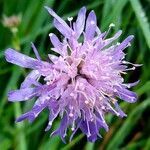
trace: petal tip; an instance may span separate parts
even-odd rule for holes
[[[9,48],[5,50],[4,55],[7,61],[9,61],[9,59],[12,54],[14,50],[10,48]]]
[[[44,8],[48,10],[50,8],[48,6],[44,6]]]
[[[131,41],[134,37],[134,35],[131,35],[129,37]]]
[[[55,12],[52,10],[53,9],[47,6],[44,6],[44,7],[51,15]]]
[[[86,7],[84,5],[81,9],[82,11],[86,11]]]

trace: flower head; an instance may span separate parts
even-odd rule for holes
[[[105,114],[109,112],[120,117],[127,116],[121,109],[118,104],[119,99],[132,103],[136,101],[137,95],[133,92],[127,89],[137,84],[137,82],[128,84],[124,83],[124,79],[122,78],[122,74],[126,74],[127,71],[134,70],[137,65],[128,62],[124,60],[125,54],[123,50],[129,46],[133,36],[128,36],[123,42],[114,44],[114,41],[121,35],[122,31],[118,31],[112,38],[106,38],[108,32],[101,33],[97,25],[95,12],[91,10],[86,19],[86,7],[81,8],[75,22],[72,21],[72,17],[68,18],[70,26],[63,20],[50,8],[46,7],[48,11],[54,18],[54,25],[60,32],[64,38],[60,41],[56,35],[52,33],[49,34],[51,42],[54,47],[52,50],[59,54],[57,56],[49,54],[49,61],[42,61],[35,47],[32,42],[32,46],[37,59],[29,57],[10,48],[6,50],[5,55],[7,61],[25,68],[33,69],[22,83],[19,90],[10,91],[8,94],[8,99],[13,102],[30,100],[31,98],[36,97],[36,101],[32,109],[28,112],[24,114],[16,120],[19,122],[27,118],[31,123],[39,115],[42,110],[46,108],[49,109],[49,121],[45,131],[50,129],[56,117],[60,116],[61,120],[60,127],[50,135],[60,135],[63,141],[67,134],[67,130],[71,128],[72,132],[70,139],[71,140],[77,130],[80,129],[86,135],[88,140],[94,142],[99,136],[100,138],[99,129],[103,128],[107,131],[109,130],[104,118]],[[40,78],[44,78],[44,83],[40,83]],[[127,65],[133,66],[129,69]]]
[[[19,26],[21,22],[21,15],[15,15],[8,17],[4,15],[3,17],[3,21],[2,22],[4,26],[10,28],[14,28]]]

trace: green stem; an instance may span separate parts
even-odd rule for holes
[[[22,121],[21,123],[17,123],[16,125],[17,131],[17,139],[16,137],[17,143],[17,148],[15,149],[20,150],[27,150],[26,139],[24,132],[24,124]],[[20,49],[20,42],[17,32],[13,32],[13,34],[12,43],[14,48],[19,51]],[[16,118],[22,114],[21,107],[19,102],[15,102],[17,103],[14,103],[15,116]]]
[[[17,131],[17,141],[18,145],[17,146],[17,150],[27,150],[26,141],[24,131],[24,124],[22,121],[21,123],[17,123],[16,125]],[[15,115],[17,117],[21,115],[21,110],[20,103],[14,103]]]

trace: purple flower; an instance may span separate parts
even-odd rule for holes
[[[86,135],[88,140],[92,142],[96,141],[99,136],[100,138],[99,129],[103,128],[108,132],[108,127],[104,119],[105,115],[109,112],[120,117],[126,116],[117,103],[121,99],[130,103],[134,103],[137,99],[137,94],[127,89],[135,85],[139,82],[131,83],[124,83],[124,79],[122,78],[122,74],[126,74],[127,71],[134,70],[137,65],[124,60],[125,54],[123,50],[129,46],[133,36],[128,36],[122,43],[116,43],[115,40],[121,35],[122,31],[118,31],[113,37],[106,39],[108,32],[102,33],[98,28],[94,11],[91,11],[86,18],[86,7],[81,8],[75,22],[72,21],[72,17],[68,18],[70,26],[63,20],[50,8],[46,7],[48,11],[54,18],[54,25],[64,37],[61,41],[53,32],[49,34],[51,42],[54,47],[52,50],[59,54],[57,56],[49,54],[49,61],[42,61],[33,43],[32,46],[37,59],[29,57],[10,48],[6,50],[5,55],[7,61],[25,68],[33,69],[22,83],[19,90],[10,91],[8,94],[8,99],[13,102],[30,100],[34,97],[36,97],[36,101],[32,109],[18,118],[17,122],[27,119],[31,122],[35,120],[43,109],[47,108],[49,111],[49,121],[45,130],[48,131],[51,127],[56,117],[60,116],[61,120],[60,127],[50,135],[60,135],[60,136],[64,142],[67,134],[67,131],[70,127],[72,131],[71,140],[78,129],[80,129]],[[40,78],[44,78],[44,83],[40,83]],[[127,65],[132,66],[129,69]]]

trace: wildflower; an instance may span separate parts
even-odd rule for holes
[[[12,32],[15,33],[18,31],[18,26],[20,25],[22,17],[21,19],[21,15],[13,15],[9,17],[8,17],[4,15],[3,18],[2,22],[4,26],[10,29],[11,29]]]
[[[15,15],[8,17],[4,15],[3,20],[3,25],[6,27],[10,28],[19,26],[19,25],[21,21],[21,15],[17,15],[19,16]]]
[[[22,83],[19,90],[10,91],[8,94],[8,98],[11,102],[32,100],[33,96],[37,98],[35,103],[32,109],[18,118],[17,122],[27,119],[32,123],[44,108],[49,109],[49,121],[45,130],[48,131],[51,127],[56,117],[61,116],[61,122],[59,128],[50,135],[60,135],[60,136],[64,142],[68,129],[72,129],[71,141],[78,128],[87,136],[88,141],[95,142],[99,136],[100,138],[99,129],[103,128],[108,132],[108,127],[105,121],[105,115],[109,112],[120,117],[125,117],[126,115],[121,109],[118,104],[119,98],[130,103],[134,103],[137,99],[137,94],[127,89],[137,84],[137,82],[133,83],[124,83],[124,79],[122,78],[122,74],[126,74],[127,71],[134,70],[137,65],[124,60],[125,54],[123,50],[129,46],[133,36],[128,36],[122,43],[111,44],[120,36],[123,31],[118,31],[113,37],[106,39],[108,32],[102,33],[97,26],[95,11],[91,11],[86,18],[86,8],[84,7],[80,9],[76,20],[74,23],[72,17],[68,18],[70,26],[63,20],[50,8],[46,7],[48,11],[54,18],[54,25],[64,37],[62,41],[53,33],[48,34],[54,47],[52,50],[59,54],[57,56],[49,54],[49,61],[42,61],[33,43],[31,44],[37,58],[32,58],[18,52],[10,48],[6,50],[5,55],[8,62],[21,66],[21,67],[33,69]],[[40,83],[40,78],[44,78],[44,83]],[[82,35],[83,39],[82,43],[80,38]],[[133,66],[129,69],[127,65]],[[110,27],[115,26],[112,23]]]

